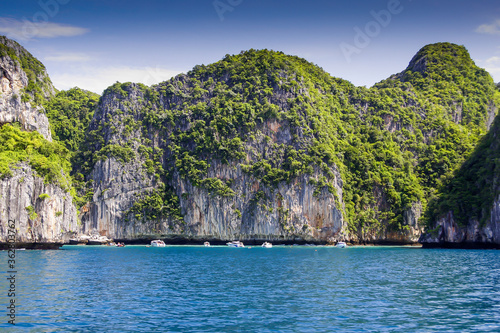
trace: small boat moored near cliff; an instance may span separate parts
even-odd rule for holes
[[[152,241],[151,242],[151,246],[154,247],[164,247],[167,245],[163,242],[165,241],[159,240],[154,240]]]
[[[339,241],[335,246],[338,248],[343,248],[347,247],[347,244],[345,242]]]
[[[234,241],[226,243],[227,246],[232,247],[245,247],[243,243],[239,241]]]
[[[211,247],[210,242],[206,241],[205,243],[204,241],[204,246],[206,247],[210,247],[210,245]]]
[[[273,244],[272,246],[272,243],[268,242],[264,242],[261,246],[265,248],[272,248]]]

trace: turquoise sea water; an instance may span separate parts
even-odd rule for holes
[[[0,331],[25,332],[500,332],[500,250],[429,250],[417,248],[355,247],[344,249],[325,247],[304,247],[244,248],[177,246],[162,248],[148,248],[144,246],[128,246],[124,248],[80,246],[65,246],[59,251],[18,251],[16,261],[18,272],[16,282],[16,327],[7,324],[8,281],[4,278],[0,283],[3,307]],[[3,272],[7,272],[7,252],[0,252],[0,264]]]

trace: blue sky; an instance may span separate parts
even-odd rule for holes
[[[488,70],[496,82],[500,82],[500,0],[453,1],[419,0],[298,1],[294,0],[144,0],[140,1],[120,0],[15,0],[0,3],[0,33],[18,41],[45,64],[52,80],[59,90],[76,86],[100,93],[112,83],[130,81],[151,84],[163,81],[179,73],[188,71],[197,64],[207,64],[220,60],[226,54],[238,53],[243,50],[267,48],[302,57],[318,65],[334,76],[348,80],[357,85],[369,86],[405,68],[415,53],[426,44],[445,41],[465,45],[478,65]]]

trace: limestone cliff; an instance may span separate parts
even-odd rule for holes
[[[51,141],[51,134],[48,120],[44,113],[44,109],[40,105],[36,105],[36,101],[41,102],[40,98],[47,98],[53,96],[55,91],[47,74],[43,65],[23,48],[17,43],[0,35],[0,124],[18,122],[24,130],[31,131],[37,131],[44,136],[47,140]]]
[[[147,124],[145,109],[148,104],[147,96],[155,93],[148,88],[132,84],[120,86],[121,92],[110,90],[103,96],[90,127],[90,131],[101,132],[103,144],[95,149],[101,151],[107,147],[125,146],[129,148],[130,160],[111,154],[97,160],[92,169],[90,177],[93,183],[93,200],[84,209],[82,220],[84,233],[97,233],[116,239],[174,238],[194,241],[203,239],[222,240],[268,240],[290,242],[326,242],[343,238],[344,221],[342,214],[342,181],[337,170],[332,167],[327,181],[335,184],[334,191],[325,186],[317,186],[313,181],[325,176],[325,172],[317,168],[309,175],[296,176],[289,182],[281,182],[274,186],[270,186],[244,170],[244,165],[271,157],[274,147],[293,145],[292,130],[287,122],[270,119],[257,126],[252,139],[246,142],[240,161],[222,161],[214,156],[207,160],[208,166],[202,178],[230,183],[230,195],[215,193],[209,188],[193,185],[193,180],[181,174],[178,156],[172,152],[172,136],[176,130],[187,131],[191,124],[176,122],[164,132],[150,125],[142,128],[131,124]],[[136,202],[161,186],[164,181],[178,202],[181,217],[167,214],[161,218],[161,212],[143,219],[130,212]],[[146,165],[150,154],[144,154],[148,149],[169,173],[156,178]],[[179,96],[174,95],[166,98],[153,108],[154,113],[160,112],[169,106],[182,105]],[[202,100],[208,100],[211,96],[201,96]],[[161,86],[154,89],[162,90]]]
[[[192,71],[151,87],[132,83],[117,83],[107,89],[99,99],[77,89],[56,95],[42,64],[16,43],[2,37],[0,45],[0,131],[1,219],[19,219],[19,238],[24,242],[63,242],[70,236],[98,235],[125,241],[144,241],[154,238],[168,239],[173,242],[225,241],[229,240],[324,243],[342,240],[358,243],[412,244],[417,241],[431,212],[436,212],[435,200],[465,159],[469,160],[479,140],[490,127],[500,104],[500,95],[488,73],[475,65],[464,47],[446,43],[427,45],[413,58],[406,70],[367,89],[333,77],[304,59],[269,50],[249,50],[209,65],[195,66]],[[441,231],[428,223],[427,241],[475,239],[479,242],[495,242],[497,219],[485,220],[486,212],[496,211],[498,193],[491,189],[483,196],[473,196],[491,205],[469,214],[467,222],[451,208],[450,200],[439,206]],[[54,136],[52,145],[49,125],[42,104],[47,108]],[[5,238],[5,229],[2,223],[0,241]]]
[[[432,202],[428,228],[419,241],[427,247],[487,247],[500,248],[500,163],[499,159],[500,153],[500,119],[498,115],[488,134],[484,136],[474,152],[458,171],[453,179],[444,187],[440,196]]]
[[[54,89],[42,64],[17,43],[0,35],[0,126],[15,123],[23,130],[29,132],[38,131],[44,138],[33,138],[34,142],[23,141],[19,137],[5,138],[9,143],[1,149],[2,162],[10,171],[2,169],[0,183],[0,244],[7,241],[7,220],[13,220],[16,224],[18,245],[34,248],[49,247],[53,244],[62,244],[68,241],[70,234],[77,232],[77,211],[72,201],[72,196],[58,184],[44,179],[44,172],[51,168],[55,170],[56,177],[60,177],[61,170],[57,171],[58,165],[48,166],[46,157],[38,154],[38,149],[43,146],[46,155],[57,153],[49,150],[53,148],[49,123],[40,102],[54,95]],[[43,157],[35,161],[39,174],[29,164],[37,157]],[[2,131],[3,136],[14,132]],[[21,146],[29,150],[23,152]]]
[[[16,226],[18,246],[35,247],[38,243],[41,247],[51,243],[67,243],[72,235],[76,234],[79,228],[76,209],[72,201],[71,195],[63,190],[58,186],[44,183],[43,179],[36,175],[28,165],[24,163],[18,165],[12,177],[0,181],[0,218],[2,222],[0,226],[0,243],[6,243],[8,234],[7,221],[15,221]]]
[[[477,220],[473,219],[465,226],[456,222],[451,211],[436,222],[434,228],[425,232],[418,241],[428,248],[437,247],[466,248],[500,248],[500,197],[497,197],[493,204],[491,211],[491,216],[486,224],[482,224]]]

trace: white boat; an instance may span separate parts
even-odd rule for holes
[[[347,247],[347,244],[345,242],[339,241],[336,245],[337,248],[343,248]]]
[[[151,242],[151,246],[154,247],[164,247],[167,245],[163,242],[165,241],[159,240],[154,240],[152,241]]]
[[[206,247],[210,247],[211,246],[209,242],[207,241],[205,242],[204,243],[205,248]]]
[[[226,243],[227,246],[232,247],[245,247],[243,243],[244,242],[237,241],[234,241]]]
[[[272,248],[272,243],[268,242],[264,242],[261,246],[265,248]]]

